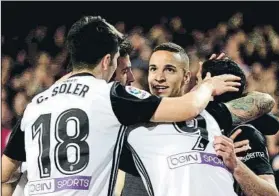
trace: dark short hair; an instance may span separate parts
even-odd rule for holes
[[[120,51],[119,49],[120,55],[120,57],[124,57],[128,55],[130,55],[133,50],[133,47],[130,41],[126,38],[127,39],[124,39],[120,45]]]
[[[118,52],[120,43],[122,38],[121,35],[113,26],[106,22],[106,20],[99,16],[85,16],[73,24],[68,33],[67,38],[67,45],[70,58],[72,66],[77,69],[84,68],[94,68],[106,54],[111,54],[113,58],[113,56]]]
[[[245,74],[238,64],[231,60],[227,59],[224,59],[220,60],[208,60],[203,63],[202,70],[202,78],[206,78],[206,73],[209,72],[211,73],[211,76],[216,76],[224,74],[232,74],[241,78],[240,83],[242,84],[241,85],[238,92],[228,92],[218,96],[214,97],[214,100],[220,102],[225,102],[242,97],[242,95],[246,88],[247,83]]]
[[[179,53],[179,54],[185,62],[187,64],[185,64],[187,69],[189,69],[189,59],[188,55],[187,55],[185,50],[180,46],[172,42],[166,42],[168,43],[163,43],[159,45],[154,48],[152,53],[156,52],[157,51],[164,50],[162,51],[167,51],[175,53]]]

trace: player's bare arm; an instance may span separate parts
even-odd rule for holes
[[[237,160],[237,166],[234,170],[233,175],[236,180],[240,186],[241,188],[247,196],[267,196],[265,195],[274,196],[278,196],[279,194],[275,184],[275,180],[273,175],[262,175],[258,176],[253,172],[243,163],[239,160]]]
[[[5,183],[9,181],[14,173],[19,167],[21,163],[20,161],[14,160],[10,158],[3,154],[2,157],[2,172],[1,183]]]
[[[13,192],[13,189],[11,184],[7,183],[2,183],[2,196],[11,196]]]
[[[236,125],[250,121],[259,117],[266,113],[270,112],[271,110],[274,106],[275,102],[273,98],[268,94],[259,92],[250,92],[244,97],[230,101],[226,103],[225,104],[231,113],[232,117],[232,121],[233,125]]]
[[[236,157],[236,151],[235,144],[233,144],[233,139],[242,131],[238,130],[229,138],[225,136],[219,136],[215,137],[214,144],[214,149],[216,150],[216,154],[223,159],[225,165],[229,168],[233,175],[236,181],[237,181],[241,188],[247,196],[262,196],[267,195],[274,196],[278,196],[278,192],[276,188],[274,176],[272,175],[260,175],[258,176],[245,165],[241,160]]]
[[[216,96],[224,93],[230,91],[238,91],[237,86],[241,85],[237,82],[240,78],[236,76],[230,75],[223,75],[212,77],[209,74],[202,83],[197,86],[194,90],[180,97],[170,98],[164,97],[152,118],[151,121],[156,122],[174,122],[192,119],[198,115],[207,105],[210,100],[211,100],[212,96]]]

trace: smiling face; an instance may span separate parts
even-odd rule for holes
[[[189,80],[190,76],[190,72],[185,68],[185,63],[181,57],[179,53],[171,52],[163,50],[158,50],[152,54],[149,63],[149,69],[148,80],[150,91],[153,94],[162,97],[173,97],[182,96],[184,93],[185,86]]]

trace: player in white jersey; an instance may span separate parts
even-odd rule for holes
[[[229,91],[237,91],[239,84],[236,80],[241,78],[231,75],[227,75],[210,78],[210,74],[196,90],[180,98],[161,98],[132,87],[126,87],[116,82],[107,84],[115,70],[119,53],[119,41],[121,37],[117,30],[100,17],[84,17],[73,25],[70,30],[67,39],[73,71],[69,79],[55,84],[43,92],[35,96],[26,108],[22,119],[15,129],[15,133],[9,142],[2,158],[3,164],[2,183],[6,182],[17,167],[20,161],[27,161],[28,187],[28,195],[40,194],[51,195],[92,195],[97,196],[112,195],[114,187],[119,155],[121,150],[125,126],[142,122],[157,121],[179,121],[193,118],[205,108],[211,97]]]
[[[131,69],[130,54],[133,48],[129,40],[125,39],[120,45],[120,49],[119,51],[120,55],[117,60],[117,68],[112,78],[112,81],[118,81],[123,85],[129,85],[134,81],[134,77],[132,71],[131,73]],[[13,195],[14,196],[19,196],[23,195],[24,190],[26,191],[28,189],[24,189],[27,182],[28,182],[27,177],[26,163],[24,162],[21,167],[20,170],[22,170],[16,173],[20,173],[20,178],[14,190]],[[63,78],[61,78],[60,81],[63,81]]]
[[[127,147],[132,153],[135,164],[144,182],[149,195],[162,196],[191,196],[210,195],[214,196],[229,195],[236,195],[233,188],[233,179],[232,172],[235,167],[235,155],[232,141],[222,136],[221,129],[229,129],[233,123],[239,123],[243,121],[251,120],[251,113],[254,113],[254,118],[266,112],[270,111],[273,105],[270,96],[258,93],[259,99],[268,98],[261,103],[251,103],[251,98],[254,99],[254,94],[248,95],[250,98],[244,97],[226,104],[212,102],[198,117],[192,120],[184,122],[171,124],[165,123],[157,123],[141,124],[129,127],[127,141]],[[149,64],[149,86],[152,93],[162,96],[181,96],[185,87],[185,80],[187,80],[188,67],[187,56],[184,50],[175,44],[171,43],[167,43],[159,46],[154,49]],[[267,107],[262,111],[257,108],[266,102],[265,101],[269,102]],[[244,110],[235,105],[240,102],[247,106]],[[234,160],[228,160],[226,153],[230,156],[234,156]],[[229,151],[223,152],[224,148]],[[224,162],[219,158],[223,158]]]

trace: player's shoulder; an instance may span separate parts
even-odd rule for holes
[[[249,143],[255,143],[265,145],[266,141],[264,135],[256,128],[253,125],[249,124],[242,124],[244,125],[240,125],[234,128],[230,134],[231,136],[236,130],[240,129],[243,131],[237,136],[236,140],[243,140],[247,139],[251,142]]]
[[[75,83],[82,83],[83,85],[87,85],[89,89],[90,95],[91,93],[96,94],[96,91],[99,94],[105,93],[105,94],[109,93],[111,86],[111,84],[108,84],[105,80],[96,78],[92,76],[93,77],[80,77],[82,76],[78,77],[69,78],[67,82],[69,82],[69,79],[75,79]]]
[[[132,97],[143,100],[151,96],[151,94],[144,90],[142,90],[132,86],[125,86],[120,83],[121,82],[116,81],[115,82],[109,83],[110,87],[110,91],[112,96],[121,97]]]
[[[100,89],[105,90],[107,90],[109,87],[108,83],[105,80],[96,78],[95,76],[90,73],[85,72],[83,73],[77,73],[72,75],[68,78],[64,80],[56,82],[54,85],[61,85],[69,83],[76,84],[82,84],[88,86],[89,88],[90,89],[94,91],[99,91]]]
[[[32,99],[27,105],[23,113],[23,115],[21,121],[21,128],[23,123],[24,125],[26,121],[27,122],[31,115],[32,116],[33,116],[35,112],[34,111],[36,111],[36,113],[37,113],[39,109],[37,107],[39,104],[40,103],[44,101],[46,97],[48,97],[47,95],[50,89],[51,88],[47,89],[39,93],[32,98]]]
[[[42,100],[39,98],[44,97],[45,97],[46,93],[47,95],[50,89],[53,85],[51,87],[41,92],[40,92],[33,97],[31,101],[28,105],[37,104],[41,102]]]

